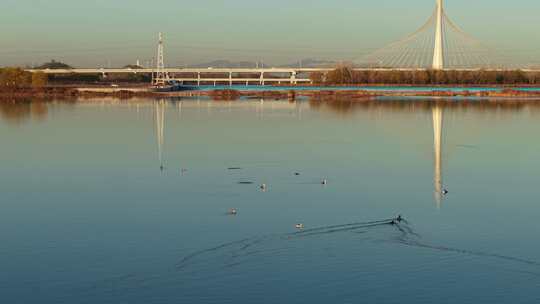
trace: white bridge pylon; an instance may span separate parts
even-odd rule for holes
[[[381,68],[420,69],[432,69],[436,70],[451,69],[506,68],[513,66],[505,58],[465,32],[452,22],[446,13],[443,0],[436,0],[436,8],[427,22],[416,31],[400,40],[378,50],[354,62],[362,67]]]
[[[436,15],[435,36],[434,51],[432,68],[439,70],[444,69],[444,57],[443,34],[443,13],[444,15],[443,6],[443,0],[437,0]]]

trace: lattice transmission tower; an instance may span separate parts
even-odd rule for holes
[[[512,66],[511,62],[505,57],[466,33],[453,23],[445,12],[443,0],[436,0],[436,8],[426,23],[413,33],[403,38],[356,61],[359,66],[376,68],[431,69],[439,70],[446,69],[500,68],[508,68]]]
[[[165,68],[164,55],[164,48],[163,35],[160,31],[159,35],[159,39],[157,51],[156,69],[154,75],[153,80],[153,84],[157,86],[164,85],[169,81],[169,75]]]

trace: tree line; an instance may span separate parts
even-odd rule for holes
[[[455,70],[416,70],[412,71],[392,70],[385,71],[375,70],[356,70],[349,66],[339,66],[328,72],[314,72],[310,74],[310,78],[313,83],[319,85],[343,85],[366,84],[436,85],[533,85],[540,84],[540,72],[527,72],[519,70],[494,71],[488,70],[477,70],[473,71]]]
[[[48,77],[45,73],[39,72],[33,73],[25,71],[20,68],[0,68],[0,90],[5,92],[8,91],[16,91],[22,89],[39,89],[43,88],[47,85],[48,81]]]

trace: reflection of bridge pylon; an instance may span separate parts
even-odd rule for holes
[[[435,105],[432,109],[433,121],[434,143],[434,195],[436,203],[439,209],[441,204],[443,194],[442,193],[443,189],[442,188],[442,141],[443,119],[443,109],[439,105]]]
[[[156,133],[158,149],[158,158],[160,165],[160,169],[162,172],[165,168],[164,166],[163,155],[164,135],[164,131],[165,109],[166,105],[164,100],[161,100],[155,103],[155,121]]]

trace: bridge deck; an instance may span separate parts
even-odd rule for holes
[[[179,73],[191,73],[199,74],[211,73],[242,74],[255,73],[262,74],[273,73],[296,74],[316,72],[327,72],[335,69],[333,68],[264,68],[260,69],[254,68],[166,68],[165,71],[172,74]],[[49,74],[91,74],[136,73],[144,73],[149,74],[155,72],[155,70],[146,68],[141,69],[119,68],[76,68],[74,69],[28,69],[25,71],[34,72],[41,72]],[[356,68],[353,70],[362,71],[422,71],[428,69],[420,68]],[[520,69],[525,72],[540,72],[540,69]],[[478,71],[483,69],[475,69],[453,69],[451,70],[464,71]],[[490,71],[504,71],[509,69],[484,69]]]

